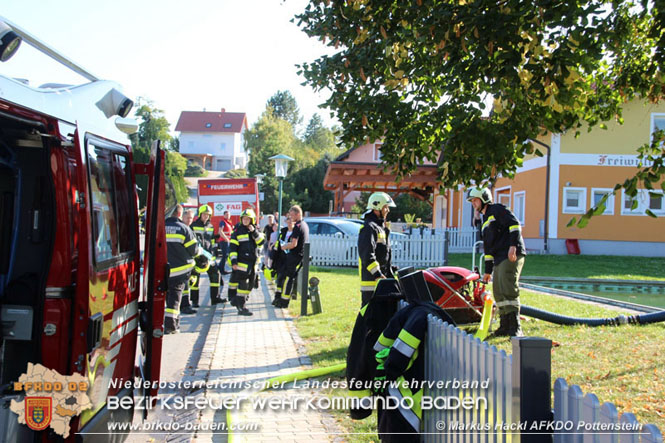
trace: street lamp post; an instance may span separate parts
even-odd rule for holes
[[[268,158],[275,161],[275,175],[279,180],[278,212],[278,221],[277,219],[278,227],[278,234],[281,227],[280,225],[282,213],[282,199],[283,179],[286,177],[288,168],[288,162],[295,160],[290,157],[283,154],[279,154]]]
[[[260,206],[261,197],[260,194],[260,186],[262,183],[265,176],[265,174],[255,174],[254,178],[255,176],[257,183],[257,194],[259,194],[259,195],[258,199],[259,203],[257,206],[257,217],[259,216],[258,211],[259,213],[258,209]]]

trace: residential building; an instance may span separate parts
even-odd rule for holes
[[[223,108],[218,112],[183,111],[180,116],[175,129],[180,133],[180,153],[189,160],[197,163],[206,170],[224,171],[246,167],[248,160],[248,155],[244,147],[244,133],[248,129],[246,113],[228,112]]]
[[[415,172],[399,179],[390,170],[384,171],[381,162],[381,141],[362,145],[351,149],[336,158],[329,166],[324,179],[324,188],[334,193],[333,213],[351,212],[351,208],[361,192],[371,192],[380,191],[387,192],[394,198],[401,194],[406,193],[423,200],[428,201],[430,196],[434,193],[433,205],[434,221],[434,227],[446,226],[441,224],[447,219],[446,207],[447,201],[445,197],[437,193],[437,168],[433,163],[427,162],[419,166]]]
[[[615,185],[635,175],[638,165],[637,148],[651,141],[651,134],[657,129],[665,129],[665,104],[653,104],[635,101],[625,104],[623,112],[624,124],[608,122],[606,131],[597,127],[576,137],[573,131],[561,134],[548,134],[535,141],[534,146],[542,151],[543,157],[531,156],[525,160],[513,179],[499,178],[493,188],[494,200],[510,207],[522,224],[522,232],[528,249],[563,255],[577,246],[582,254],[632,255],[641,256],[665,256],[665,204],[661,185],[655,185],[655,192],[650,194],[642,185],[638,185],[637,205],[633,209],[633,200],[622,190],[609,197],[604,212],[592,218],[586,227],[567,226],[573,217],[577,219],[589,209],[596,206],[605,194],[611,193]],[[450,192],[448,226],[472,226],[473,209],[465,198],[465,189]],[[645,209],[650,209],[658,218],[648,216]]]

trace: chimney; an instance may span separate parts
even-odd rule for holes
[[[221,113],[225,113],[226,112],[225,108],[221,108]]]

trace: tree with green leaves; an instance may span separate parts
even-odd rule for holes
[[[331,160],[330,156],[324,155],[315,165],[298,170],[288,176],[288,185],[289,201],[293,204],[298,204],[302,206],[304,210],[316,213],[327,213],[329,210],[329,203],[333,198],[333,193],[324,189],[323,182],[328,166]]]
[[[426,222],[432,222],[432,205],[424,200],[419,199],[408,193],[397,195],[394,199],[396,207],[390,209],[388,217],[389,221],[398,221],[396,220],[407,221],[405,215],[410,214],[414,219],[419,218]],[[361,214],[365,212],[371,192],[361,192],[351,210],[352,213]]]
[[[296,101],[292,94],[287,90],[283,91],[279,91],[272,96],[267,102],[267,107],[272,108],[275,117],[280,118],[290,123],[294,131],[302,122],[302,116],[300,115],[300,111]]]
[[[247,171],[249,176],[253,177],[260,173],[265,176],[261,189],[265,196],[262,208],[264,212],[269,212],[277,209],[277,197],[278,181],[274,174],[274,162],[268,159],[273,156],[282,153],[295,159],[297,147],[301,144],[295,136],[291,124],[287,121],[276,116],[269,105],[257,122],[245,133],[245,147],[250,156]],[[289,175],[293,172],[295,162],[291,162],[289,169]]]
[[[169,133],[169,124],[162,110],[155,108],[152,102],[140,98],[137,101],[138,107],[134,114],[140,120],[138,132],[130,136],[133,148],[133,157],[135,162],[145,163],[149,161],[151,147],[154,141],[160,140],[163,148],[167,151],[165,157],[165,173],[167,182],[166,191],[166,207],[188,200],[188,192],[184,180],[184,176],[187,165],[187,160],[177,152],[171,149],[175,146]],[[139,204],[142,208],[146,204],[147,188],[147,176],[137,176],[137,183],[139,187]]]
[[[446,1],[442,0],[311,0],[296,20],[305,33],[335,49],[334,53],[300,65],[300,72],[315,90],[328,89],[331,94],[325,105],[335,112],[343,126],[342,141],[354,146],[382,138],[382,161],[399,175],[411,172],[426,159],[436,163],[443,188],[495,180],[499,175],[511,177],[527,154],[544,155],[531,141],[542,134],[589,130],[613,119],[622,121],[622,105],[633,99],[659,101],[665,94],[665,32],[665,11],[664,2],[584,0],[566,2],[509,0]],[[643,165],[635,176],[616,186],[634,196],[639,181],[647,190],[662,184],[665,167],[661,133],[651,144],[635,148]],[[591,217],[592,209],[582,219]]]

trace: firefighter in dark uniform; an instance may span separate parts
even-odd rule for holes
[[[421,400],[423,393],[422,383],[425,377],[425,357],[423,341],[426,335],[429,315],[435,316],[454,326],[453,320],[437,305],[431,302],[411,301],[408,307],[400,309],[392,318],[374,345],[375,357],[378,363],[376,381],[386,381],[384,395],[391,397],[401,406],[396,409],[384,409],[378,417],[378,433],[382,442],[394,442],[398,443],[419,442],[422,417]]]
[[[256,215],[252,209],[245,209],[240,216],[241,221],[235,227],[230,239],[229,256],[232,272],[229,281],[228,296],[231,304],[237,308],[239,315],[250,316],[254,314],[246,308],[245,304],[253,287],[256,276],[256,266],[259,254],[258,248],[264,243],[264,236],[256,226]]]
[[[490,190],[486,188],[473,188],[469,190],[467,201],[472,203],[475,210],[482,214],[482,226],[481,231],[485,256],[485,269],[483,279],[487,282],[493,279],[493,293],[499,309],[500,319],[500,326],[492,335],[497,336],[523,336],[519,315],[520,308],[519,293],[519,277],[525,261],[526,251],[520,223],[512,212],[502,204],[493,204]]]
[[[166,219],[165,223],[168,261],[170,270],[166,303],[164,326],[164,334],[170,334],[178,332],[179,328],[180,302],[191,272],[195,265],[195,258],[199,252],[197,239],[189,227],[181,221],[183,210],[182,205],[177,205],[173,216]]]
[[[287,241],[286,237],[289,232],[289,227],[282,229],[279,238],[280,242],[279,248],[284,252],[283,261],[279,267],[277,275],[275,297],[273,301],[273,305],[279,308],[287,308],[292,293],[298,267],[302,261],[303,257],[303,246],[309,239],[309,229],[307,223],[302,220],[302,210],[300,206],[294,205],[289,211],[289,223],[293,223],[293,228]]]
[[[210,281],[210,294],[211,304],[224,303],[228,300],[219,297],[222,283],[221,275],[217,266],[215,260],[210,260],[205,257],[201,256],[196,259],[196,265],[193,272],[193,281],[190,290],[190,297],[193,307],[199,307],[199,296],[200,274],[207,273]],[[212,255],[215,247],[215,238],[218,237],[215,233],[215,228],[210,221],[212,211],[210,207],[204,204],[199,208],[198,212],[199,216],[191,225],[191,227],[197,237],[202,248]]]
[[[390,196],[383,192],[375,192],[369,198],[367,207],[368,211],[364,215],[364,224],[360,230],[358,239],[359,269],[361,284],[362,307],[368,303],[376,287],[378,279],[394,277],[391,265],[391,252],[389,240],[390,230],[386,227],[385,220],[391,207],[396,206]]]

